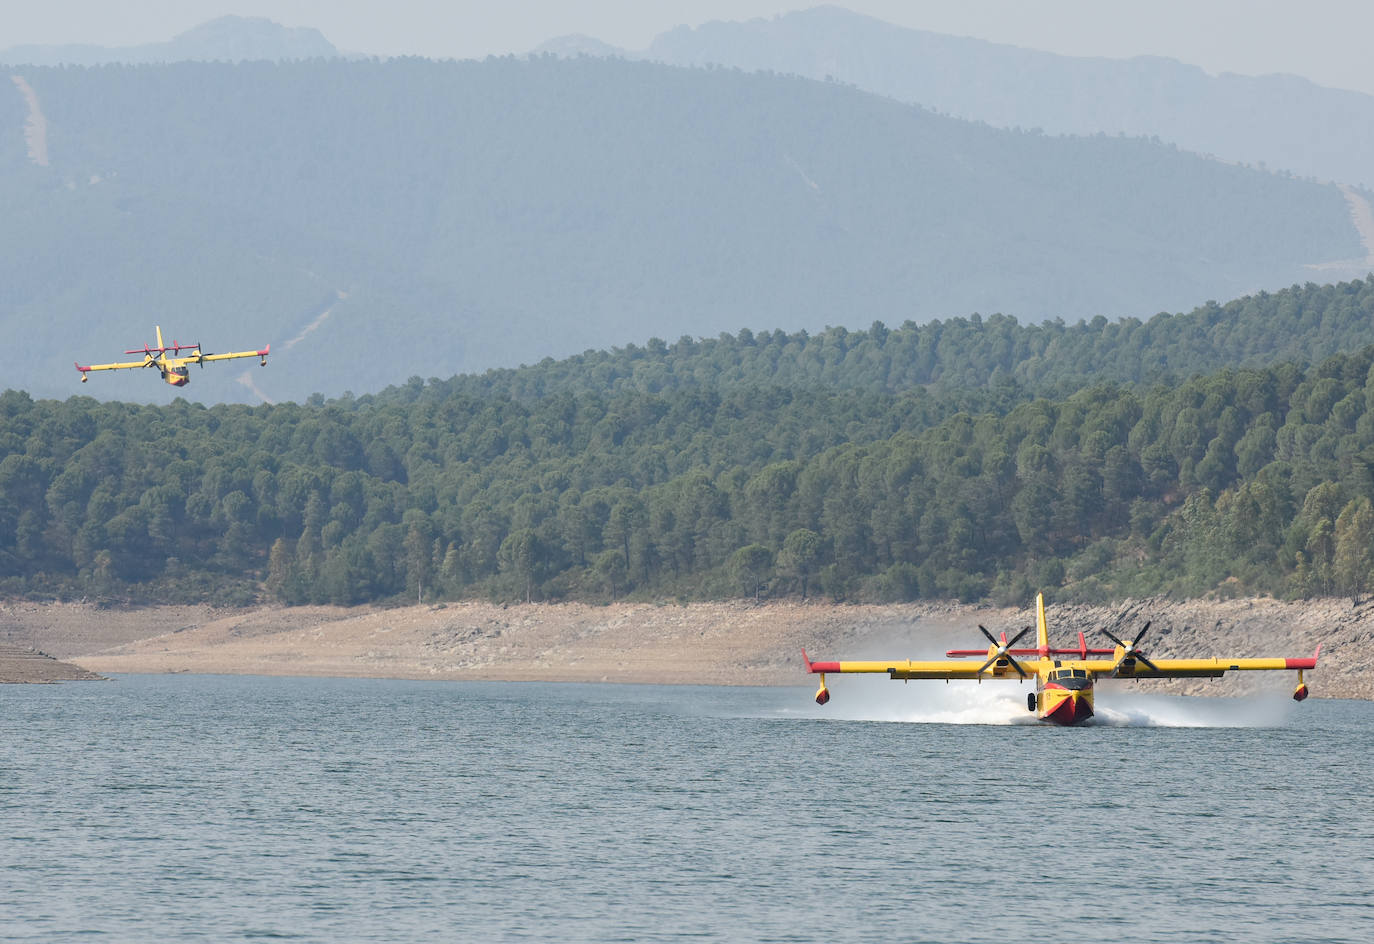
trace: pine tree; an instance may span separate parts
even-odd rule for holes
[[[1338,517],[1335,527],[1334,576],[1337,591],[1350,595],[1355,603],[1368,588],[1374,565],[1374,506],[1367,497],[1360,496],[1347,504]]]

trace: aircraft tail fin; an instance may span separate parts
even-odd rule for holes
[[[1036,600],[1037,647],[1042,655],[1047,655],[1049,650],[1048,631],[1044,604],[1043,593],[1037,593]]]
[[[165,347],[160,328],[160,326],[155,326],[156,340],[156,345],[159,350],[165,350]]]

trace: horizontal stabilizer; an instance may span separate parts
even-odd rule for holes
[[[1085,650],[1078,648],[1053,648],[1046,651],[1052,656],[1072,656],[1084,658],[1089,655],[1102,655],[1109,656],[1113,654],[1114,650],[1109,648],[1105,649],[1090,648]],[[950,650],[946,651],[946,658],[974,657],[986,656],[988,651],[984,649]],[[1017,656],[1033,657],[1040,654],[1039,649],[1023,648],[1006,650],[1010,655]]]

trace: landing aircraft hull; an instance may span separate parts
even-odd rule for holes
[[[1089,648],[1084,631],[1079,631],[1077,648],[1055,647],[1050,644],[1043,595],[1037,594],[1035,604],[1036,648],[1017,648],[1018,642],[1033,629],[1028,624],[1009,639],[1005,631],[998,637],[981,624],[977,627],[990,644],[984,649],[948,649],[945,660],[811,661],[803,648],[802,657],[808,673],[820,675],[820,686],[815,696],[816,704],[825,705],[831,698],[825,683],[825,673],[884,673],[890,680],[985,680],[1036,681],[1037,691],[1028,696],[1028,708],[1040,721],[1061,726],[1079,726],[1093,717],[1093,681],[1099,678],[1219,678],[1229,671],[1297,670],[1298,683],[1292,697],[1299,702],[1309,696],[1302,672],[1315,668],[1320,654],[1320,643],[1311,657],[1255,658],[1149,658],[1138,646],[1151,625],[1148,620],[1131,639],[1118,639],[1109,629],[1098,630],[1115,644],[1115,648]],[[985,659],[979,665],[970,659]]]
[[[1068,690],[1051,682],[1039,691],[1037,700],[1038,718],[1043,722],[1064,726],[1082,725],[1094,715],[1092,687],[1088,687],[1077,690]]]

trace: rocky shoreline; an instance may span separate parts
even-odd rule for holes
[[[1013,631],[1033,620],[1031,610],[930,603],[877,606],[794,602],[555,604],[500,605],[475,601],[395,608],[279,607],[221,610],[194,605],[120,609],[81,604],[13,602],[0,604],[0,642],[53,654],[93,674],[175,672],[464,680],[516,680],[765,685],[808,685],[799,654],[804,645],[814,658],[939,658],[946,648],[982,645],[976,624]],[[1148,619],[1153,621],[1146,651],[1158,656],[1301,656],[1323,644],[1320,666],[1309,677],[1314,696],[1373,699],[1374,603],[1353,605],[1349,599],[1290,602],[1252,598],[1220,601],[1138,600],[1114,606],[1052,605],[1048,611],[1053,641],[1072,646],[1084,630],[1091,645],[1104,645],[1099,626],[1128,636]],[[1178,680],[1145,682],[1157,691],[1236,695],[1293,683],[1287,673],[1246,673],[1219,680]]]
[[[0,684],[13,683],[52,683],[66,681],[104,680],[104,677],[75,665],[58,660],[44,652],[28,647],[0,643]]]

